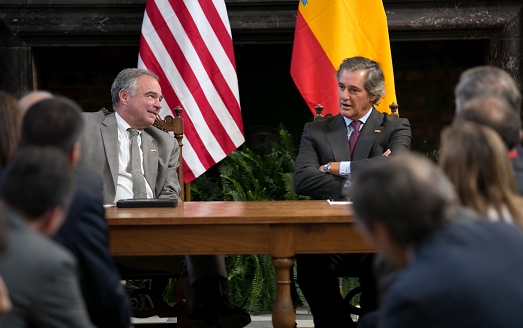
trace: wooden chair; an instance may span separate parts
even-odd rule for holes
[[[190,201],[190,184],[184,185],[183,172],[183,144],[184,126],[183,119],[181,116],[183,109],[178,105],[174,110],[175,117],[169,115],[165,116],[163,120],[157,117],[155,121],[154,126],[166,132],[173,132],[174,136],[178,143],[180,148],[179,159],[179,165],[177,171],[180,188],[180,198],[184,201]]]

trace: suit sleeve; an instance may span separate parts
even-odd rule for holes
[[[433,326],[433,322],[428,321],[427,318],[431,318],[423,310],[422,306],[419,306],[413,302],[405,300],[399,299],[385,309],[384,317],[380,318],[383,322],[380,323],[379,327],[394,328],[407,328],[428,327]]]
[[[378,147],[379,151],[370,158],[351,162],[351,174],[357,174],[358,171],[376,161],[384,160],[387,158],[380,155],[388,149],[392,150],[391,151],[391,156],[401,155],[401,154],[410,150],[411,142],[411,132],[409,120],[405,118],[400,118],[388,122],[392,122],[396,123],[390,134],[388,141],[385,147]]]
[[[174,146],[172,149],[169,159],[168,159],[166,179],[161,191],[158,196],[158,198],[175,198],[181,201],[180,194],[180,189],[181,189],[179,184],[177,170],[179,166],[179,159],[180,149],[176,141],[174,141]]]
[[[129,297],[120,281],[120,277],[109,250],[109,230],[105,215],[102,199],[92,194],[85,189],[79,189],[70,211],[70,215],[55,238],[60,243],[71,251],[77,260],[79,266],[81,287],[92,322],[98,326],[108,326],[118,328],[130,328],[131,307]]]
[[[47,268],[47,272],[43,272],[41,297],[37,298],[38,302],[35,305],[32,319],[38,327],[69,328],[89,328],[94,327],[90,321],[84,304],[80,290],[76,273],[76,266],[73,259],[66,259],[62,258],[58,264],[54,263],[51,267]]]
[[[342,190],[346,180],[345,178],[323,173],[318,170],[318,167],[327,163],[320,163],[318,152],[317,145],[310,131],[310,125],[308,122],[304,128],[300,144],[299,151],[296,161],[294,175],[294,188],[296,193],[302,195],[309,196],[314,199],[340,199]]]

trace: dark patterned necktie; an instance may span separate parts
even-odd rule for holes
[[[358,120],[359,121],[352,121],[350,124],[350,125],[353,129],[349,139],[349,143],[351,158],[353,157],[354,150],[357,140],[359,136],[360,132],[359,133],[360,126],[362,122]]]
[[[138,139],[139,131],[128,127],[127,131],[129,131],[131,138],[131,149],[130,153],[131,169],[130,174],[131,172],[133,183],[133,199],[142,198],[147,198],[146,191],[145,181],[141,166],[140,152],[138,144]]]

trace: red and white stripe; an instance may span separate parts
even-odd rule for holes
[[[238,86],[230,26],[224,0],[148,0],[143,21],[138,67],[148,69],[158,75],[164,98],[160,116],[172,115],[171,109],[179,105],[183,106],[184,130],[185,136],[183,144],[184,177],[185,183],[190,182],[229,154],[244,142],[243,126],[240,107]]]

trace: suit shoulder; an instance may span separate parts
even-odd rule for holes
[[[24,266],[30,267],[41,272],[59,270],[62,265],[72,266],[76,266],[76,262],[70,252],[56,242],[28,229],[22,231],[14,232],[10,250],[14,253],[10,254],[18,259],[21,265],[24,261],[25,262]]]
[[[104,121],[107,115],[104,113],[100,111],[96,112],[86,112],[82,113],[84,120],[85,124],[84,133],[85,135],[86,131],[86,130],[91,131],[94,129],[97,130],[99,127]]]

